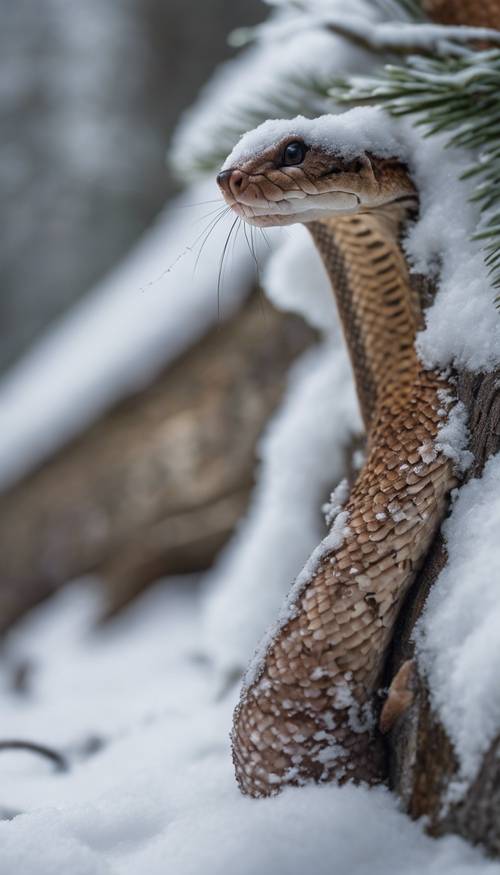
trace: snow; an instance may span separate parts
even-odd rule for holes
[[[451,366],[477,371],[489,371],[500,365],[500,321],[483,253],[477,241],[471,239],[478,226],[480,215],[478,206],[469,199],[474,191],[474,181],[459,179],[470,163],[470,154],[464,150],[446,149],[446,163],[442,159],[447,136],[437,136],[427,139],[406,120],[397,122],[376,107],[360,107],[340,114],[329,114],[313,120],[300,116],[293,119],[269,120],[242,136],[223,166],[229,166],[251,155],[256,155],[285,137],[298,135],[309,143],[349,157],[366,150],[381,156],[396,156],[407,162],[420,194],[420,213],[418,221],[408,230],[405,247],[412,268],[417,272],[437,276],[437,294],[434,302],[425,315],[426,326],[417,339],[417,350],[426,367],[444,370]],[[453,216],[460,216],[460,222],[451,221]]]
[[[256,487],[248,514],[211,575],[204,623],[206,651],[225,679],[241,672],[269,624],[277,615],[291,585],[313,549],[324,536],[319,509],[328,493],[344,474],[346,451],[354,436],[363,431],[348,358],[341,337],[332,291],[318,253],[311,245],[305,228],[295,226],[276,238],[279,244],[267,263],[263,276],[265,292],[280,307],[300,313],[325,335],[325,341],[300,359],[291,371],[286,394],[280,409],[269,425],[258,449],[260,460]]]
[[[441,452],[453,461],[456,470],[463,475],[473,462],[473,454],[467,449],[470,436],[468,428],[468,414],[463,402],[457,402],[452,407],[438,430],[434,446],[435,450]]]
[[[262,284],[267,296],[278,309],[294,312],[301,316],[314,328],[338,342],[338,318],[336,313],[335,298],[324,266],[316,250],[311,244],[310,234],[303,225],[294,225],[289,227],[275,239],[279,243],[264,267],[262,278]]]
[[[217,698],[216,676],[197,656],[200,634],[200,604],[196,581],[182,580],[163,582],[112,624],[96,630],[92,620],[98,609],[96,590],[88,583],[75,584],[25,620],[9,637],[0,692],[3,733],[35,737],[67,750],[73,765],[68,773],[54,773],[46,763],[28,754],[1,753],[2,784],[0,806],[24,813],[0,823],[0,870],[3,875],[50,875],[71,871],[72,875],[162,875],[169,870],[177,875],[209,875],[270,873],[336,875],[494,875],[500,868],[455,836],[432,841],[400,811],[394,797],[384,789],[327,786],[285,790],[278,798],[255,800],[243,797],[234,782],[227,734],[236,691]],[[9,690],[7,665],[28,656],[35,664],[30,691],[23,695]],[[102,738],[102,748],[91,756],[81,753],[86,732]]]
[[[442,420],[434,441],[425,441],[417,450],[424,464],[430,464],[436,459],[439,452],[452,460],[454,469],[457,474],[463,475],[471,465],[474,459],[473,455],[468,449],[470,437],[468,426],[468,413],[464,403],[455,401],[451,390],[438,390],[438,397],[443,406],[437,411]],[[400,466],[400,470],[408,469],[408,465],[404,464]]]
[[[487,462],[482,477],[471,480],[457,493],[451,516],[443,525],[449,560],[431,591],[418,631],[418,651],[419,663],[427,673],[433,702],[453,743],[460,765],[460,771],[455,791],[463,790],[475,776],[482,756],[498,733],[500,725],[500,698],[498,694],[498,667],[500,663],[500,590],[498,584],[500,564],[500,545],[498,535],[500,528],[500,456],[495,456]]]
[[[478,243],[470,240],[479,223],[479,211],[477,205],[468,200],[474,192],[474,183],[470,180],[459,180],[460,176],[470,164],[470,153],[453,149],[445,149],[446,137],[434,136],[428,139],[416,140],[411,157],[412,172],[419,190],[420,202],[420,220],[410,229],[406,242],[406,250],[417,272],[438,276],[438,290],[435,300],[425,315],[426,326],[417,339],[417,348],[422,361],[428,366],[444,370],[451,365],[473,371],[490,371],[500,365],[500,318],[494,303],[495,293],[491,286],[483,254]],[[461,221],[453,220],[458,215]]]
[[[281,244],[269,260],[264,275],[264,287],[270,299],[285,309],[297,310],[313,325],[322,330],[326,339],[318,348],[304,355],[291,372],[287,394],[280,410],[270,423],[260,447],[261,465],[251,506],[235,538],[223,554],[212,575],[205,612],[205,647],[224,684],[241,671],[254,649],[254,655],[244,677],[248,686],[259,672],[265,652],[278,631],[291,616],[301,592],[324,554],[340,545],[347,530],[347,519],[341,508],[348,495],[347,483],[343,479],[330,498],[329,533],[323,538],[318,510],[328,489],[343,476],[346,451],[354,436],[363,430],[346,350],[340,339],[340,330],[329,282],[318,254],[309,244],[304,227],[283,235]],[[325,405],[326,398],[334,399],[334,403]]]
[[[146,233],[127,258],[46,335],[31,350],[3,379],[0,385],[0,419],[2,423],[2,440],[0,444],[0,487],[8,485],[80,431],[115,401],[140,388],[220,318],[227,318],[235,311],[250,288],[254,272],[253,261],[242,236],[230,247],[219,306],[217,290],[221,252],[232,220],[226,216],[213,228],[196,265],[197,255],[203,242],[204,232],[217,215],[214,211],[223,205],[213,180],[199,181],[166,208],[154,227]]]
[[[358,15],[345,15],[334,12],[322,15],[320,20],[368,45],[378,51],[404,50],[425,51],[438,54],[453,52],[453,43],[464,44],[480,41],[488,41],[497,45],[500,41],[500,34],[496,30],[489,28],[443,25],[424,22],[412,23],[402,21],[392,22],[370,22]],[[456,54],[460,49],[455,49]]]
[[[225,677],[240,672],[272,619],[276,616],[293,580],[324,532],[319,511],[325,497],[344,472],[345,451],[353,435],[362,428],[345,352],[340,348],[332,350],[325,346],[308,354],[294,368],[282,408],[269,427],[259,450],[262,461],[258,475],[258,482],[247,517],[241,524],[235,538],[223,554],[211,577],[210,592],[205,621],[205,641],[207,652]]]
[[[258,644],[248,666],[243,679],[242,688],[243,692],[251,687],[259,678],[263,670],[267,653],[282,629],[297,613],[300,598],[305,588],[314,576],[323,557],[332,551],[340,547],[346,537],[350,532],[348,524],[349,520],[348,513],[339,509],[331,524],[328,533],[314,549],[306,561],[302,569],[295,579],[280,607],[277,618],[270,624]],[[325,637],[324,632],[319,629],[313,632],[312,637],[317,640]]]
[[[325,517],[325,522],[330,527],[343,506],[347,502],[350,490],[348,481],[345,477],[332,492],[328,501],[324,504],[322,509]]]
[[[267,119],[270,96],[275,94],[281,113],[283,113],[283,82],[287,82],[291,98],[304,104],[310,116],[323,114],[332,102],[319,95],[314,97],[300,85],[297,73],[304,79],[330,80],[336,74],[350,71],[362,72],[371,69],[374,60],[369,53],[318,27],[316,8],[302,10],[289,7],[282,10],[254,32],[259,38],[259,42],[246,48],[236,59],[221,66],[200,94],[193,107],[185,113],[174,137],[170,159],[182,179],[194,174],[217,154],[228,154],[240,134],[255,125],[257,119]],[[377,11],[365,3],[353,0],[353,7],[370,20],[376,19]],[[329,9],[342,8],[345,0],[327,0]]]
[[[394,121],[378,107],[359,107],[337,115],[329,113],[313,119],[300,116],[290,119],[274,119],[268,120],[242,136],[222,166],[223,170],[233,166],[251,157],[256,157],[271,145],[289,137],[303,139],[309,146],[318,147],[348,159],[356,156],[364,151],[371,152],[381,157],[403,157],[406,151],[405,146],[397,136],[398,128]]]

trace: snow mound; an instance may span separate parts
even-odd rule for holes
[[[348,159],[359,155],[361,151],[370,152],[381,157],[403,157],[406,151],[405,146],[398,137],[398,126],[378,107],[359,107],[340,114],[326,114],[314,119],[298,116],[291,119],[270,119],[243,135],[222,165],[223,170],[251,157],[255,157],[285,137],[296,137],[304,140],[309,146],[316,147]]]
[[[285,790],[278,798],[254,800],[242,796],[234,781],[227,734],[234,702],[232,694],[216,701],[214,676],[196,656],[200,634],[199,599],[194,582],[182,581],[161,584],[113,624],[96,632],[91,623],[96,607],[93,589],[80,584],[38,610],[10,635],[4,666],[4,688],[0,690],[3,732],[25,737],[29,713],[29,735],[65,747],[74,765],[68,773],[55,775],[45,763],[26,754],[2,753],[0,807],[24,812],[0,824],[1,875],[52,875],[70,872],[74,875],[164,875],[166,871],[181,875],[210,875],[270,873],[335,875],[494,875],[499,867],[455,836],[434,841],[423,834],[421,825],[409,821],[387,790],[327,786]],[[12,692],[7,685],[7,661],[26,655],[36,662],[29,698]],[[82,728],[100,738],[103,746],[94,756],[84,756]]]
[[[418,631],[418,661],[428,675],[433,704],[437,709],[458,756],[460,767],[459,783],[455,790],[463,789],[476,775],[482,756],[498,733],[500,726],[500,698],[498,690],[498,671],[500,664],[500,591],[498,585],[500,562],[500,544],[498,536],[500,529],[500,455],[487,461],[482,477],[471,480],[458,491],[450,518],[442,525],[448,552],[448,562],[431,591]]]
[[[342,348],[332,349],[324,346],[304,356],[293,370],[283,406],[270,425],[260,447],[261,465],[251,507],[235,538],[226,550],[211,576],[210,595],[206,602],[205,637],[207,652],[224,675],[241,672],[270,622],[276,617],[289,588],[308,556],[324,535],[320,511],[323,500],[344,473],[345,452],[354,434],[361,432],[362,427],[346,354]]]
[[[278,309],[293,312],[303,317],[312,327],[333,338],[338,331],[338,320],[334,296],[327,273],[316,249],[312,244],[310,235],[304,225],[292,225],[281,231],[281,236],[276,238],[276,248],[265,265],[262,278],[262,284],[267,296]]]

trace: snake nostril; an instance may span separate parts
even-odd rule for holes
[[[234,170],[230,179],[230,183],[232,188],[238,191],[241,189],[243,182],[243,175],[239,170]]]
[[[224,193],[236,197],[245,189],[247,179],[244,173],[237,169],[228,169],[220,172],[217,176],[217,183]]]

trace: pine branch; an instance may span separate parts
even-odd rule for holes
[[[231,121],[218,128],[217,139],[207,147],[205,142],[200,142],[199,151],[192,153],[190,157],[190,171],[194,173],[214,172],[223,162],[236,143],[243,134],[270,118],[292,118],[298,115],[303,115],[308,118],[313,118],[332,110],[332,100],[329,94],[332,83],[331,79],[325,80],[311,75],[301,76],[287,76],[286,91],[275,91],[271,94],[257,95],[252,102],[242,106],[231,115]]]
[[[228,105],[222,122],[219,117],[213,132],[209,128],[206,136],[197,143],[190,142],[188,162],[183,155],[178,159],[174,152],[174,170],[180,167],[183,174],[194,174],[213,172],[220,166],[237,141],[244,133],[270,118],[292,118],[300,114],[311,118],[334,110],[334,104],[328,92],[333,84],[332,77],[325,81],[309,73],[292,76],[288,74],[265,93],[253,95],[252,99],[247,101],[242,97],[240,106]],[[280,40],[285,41],[291,33],[299,33],[306,29],[322,27],[328,30],[328,19],[318,15],[316,3],[309,0],[288,0],[286,5],[297,14],[283,21],[270,19],[256,26],[239,28],[230,33],[228,40],[231,45],[239,48],[268,39],[272,33],[272,39],[276,44],[276,51],[280,50]],[[372,0],[373,5],[382,16],[409,22],[421,20],[422,14],[419,0]],[[347,27],[348,35],[352,38],[353,17],[349,19],[351,27]],[[336,48],[332,40],[332,52]]]
[[[353,16],[313,16],[314,23],[363,47],[385,55],[390,61],[378,75],[322,80],[310,75],[287,76],[282,89],[256,96],[251,104],[243,104],[231,113],[231,122],[218,127],[216,139],[208,149],[205,142],[191,158],[191,168],[197,171],[213,170],[220,164],[243,133],[271,117],[291,118],[300,114],[311,117],[335,110],[336,104],[380,104],[395,116],[414,116],[416,125],[423,126],[425,137],[444,132],[449,134],[447,146],[466,147],[475,153],[476,161],[462,176],[477,176],[477,185],[473,200],[479,204],[482,216],[474,238],[483,242],[486,262],[491,273],[493,287],[500,289],[500,144],[500,47],[476,52],[470,45],[481,41],[497,47],[500,43],[500,32],[489,29],[436,25],[425,20],[418,0],[373,0],[382,15],[400,19],[375,24]],[[297,21],[311,27],[309,0],[289,0],[289,5],[298,11]],[[253,38],[260,38],[258,28],[251,32]],[[405,55],[405,61],[396,61],[398,55]],[[496,300],[500,307],[500,292]]]
[[[424,136],[428,137],[443,132],[449,132],[447,147],[467,147],[475,152],[477,161],[462,174],[462,178],[476,177],[478,183],[472,199],[481,207],[482,219],[473,239],[485,242],[485,259],[491,274],[493,287],[500,288],[500,53],[497,48],[476,52],[470,51],[458,57],[435,57],[409,56],[406,65],[386,65],[379,75],[371,77],[353,76],[336,82],[330,90],[331,95],[337,102],[353,104],[375,103],[383,106],[394,116],[414,116],[416,125],[424,126]],[[495,300],[500,306],[500,293]]]
[[[425,22],[413,23],[398,21],[375,24],[357,16],[335,16],[324,17],[324,27],[334,33],[365,49],[397,55],[406,55],[410,53],[432,56],[454,57],[463,55],[465,46],[473,42],[484,41],[495,45],[500,44],[500,32],[492,29],[442,25]]]

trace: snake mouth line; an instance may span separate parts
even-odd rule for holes
[[[335,190],[302,197],[292,195],[277,201],[266,201],[252,205],[235,200],[230,205],[233,212],[250,223],[256,222],[260,219],[266,220],[281,219],[289,223],[296,221],[303,222],[307,213],[314,213],[314,218],[318,218],[321,213],[334,213],[343,214],[350,213],[358,209],[362,204],[361,199],[356,193],[342,190]]]

